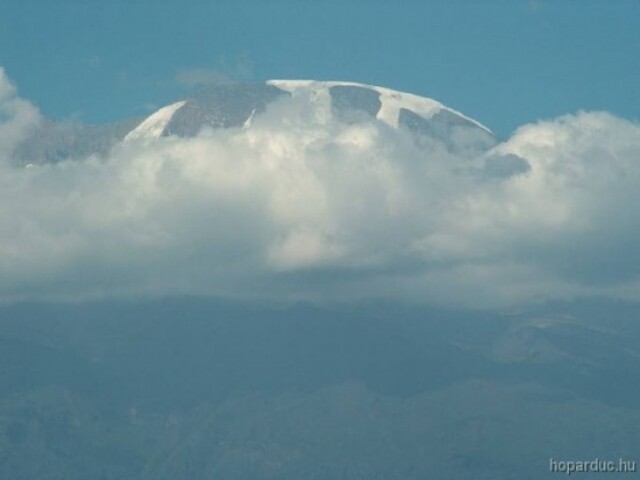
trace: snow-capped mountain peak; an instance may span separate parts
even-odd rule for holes
[[[494,134],[482,124],[432,99],[390,89],[352,82],[301,80],[270,80],[261,84],[232,84],[211,86],[184,100],[162,108],[150,116],[126,136],[126,141],[172,136],[190,137],[196,135],[204,128],[251,128],[255,118],[265,111],[272,102],[278,99],[307,102],[310,108],[316,112],[314,116],[319,122],[337,119],[347,124],[365,121],[380,122],[396,129],[406,129],[425,145],[434,140],[450,150],[460,153],[469,152],[473,155],[487,150],[497,143]]]
[[[118,142],[149,141],[167,136],[190,137],[197,136],[203,129],[254,128],[262,114],[277,100],[284,103],[285,111],[287,102],[300,102],[315,114],[309,117],[321,122],[336,121],[345,125],[363,122],[372,122],[409,133],[421,148],[440,147],[464,156],[476,156],[487,151],[497,143],[495,135],[484,125],[433,99],[381,87],[352,82],[301,80],[270,80],[263,83],[213,85],[176,102],[161,108],[137,124],[134,119],[110,125],[79,125],[71,127],[48,122],[20,147],[17,157],[29,163],[56,162],[67,158],[82,157],[93,154],[103,155]]]

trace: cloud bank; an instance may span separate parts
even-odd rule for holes
[[[120,144],[107,155],[25,167],[12,160],[12,149],[27,136],[40,117],[34,106],[19,98],[4,73],[0,71],[0,300],[51,298],[81,299],[95,296],[197,294],[285,300],[344,301],[360,299],[391,298],[422,302],[489,307],[592,295],[638,299],[640,295],[640,217],[635,207],[640,202],[640,125],[605,113],[580,113],[521,127],[512,137],[480,157],[457,156],[438,143],[417,145],[407,133],[376,121],[345,124],[331,117],[318,118],[302,101],[277,101],[248,128],[205,131],[195,139],[170,137]]]

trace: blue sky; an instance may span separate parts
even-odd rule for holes
[[[271,78],[305,78],[349,80],[386,86],[435,98],[479,120],[505,137],[521,124],[582,110],[606,110],[632,120],[640,117],[640,1],[490,1],[482,2],[304,1],[136,1],[128,2],[4,0],[0,5],[0,63],[20,89],[21,95],[33,101],[47,116],[95,122],[109,121],[148,113],[153,107],[173,100],[187,88],[183,81],[209,75],[259,81]]]

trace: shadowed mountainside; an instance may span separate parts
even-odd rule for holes
[[[633,445],[640,444],[635,422],[640,420],[640,360],[635,305],[596,304],[589,310],[566,305],[513,315],[401,307],[389,304],[318,308],[306,305],[286,307],[189,298],[147,302],[64,304],[20,304],[0,308],[0,478],[133,478],[140,479],[211,478],[428,478],[434,471],[446,478],[547,478],[548,458],[634,458]]]

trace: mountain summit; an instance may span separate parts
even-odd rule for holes
[[[277,104],[303,107],[309,112],[310,121],[317,122],[338,121],[345,125],[363,122],[374,122],[389,128],[408,133],[425,148],[431,148],[435,142],[453,153],[472,156],[485,152],[497,143],[496,137],[489,129],[478,122],[432,99],[385,88],[349,82],[300,80],[271,80],[264,83],[249,84],[245,83],[213,85],[161,108],[143,120],[130,119],[116,124],[98,125],[69,124],[46,121],[18,149],[15,156],[26,163],[38,163],[55,162],[70,158],[81,158],[93,154],[102,155],[120,141],[144,141],[167,136],[192,137],[207,129],[250,128],[253,120]]]
[[[347,124],[370,121],[378,121],[396,129],[405,129],[418,137],[427,137],[445,144],[449,149],[483,151],[495,145],[495,137],[490,130],[478,122],[434,100],[385,88],[349,82],[298,80],[270,80],[263,84],[235,84],[211,86],[186,99],[164,107],[152,114],[126,136],[126,140],[132,140],[175,135],[185,137],[197,135],[204,128],[214,128],[249,127],[254,117],[265,111],[275,101],[301,101],[311,108],[315,121],[336,119]]]

